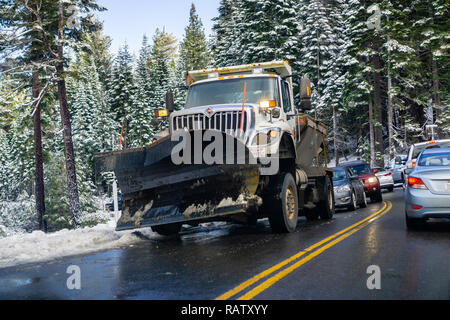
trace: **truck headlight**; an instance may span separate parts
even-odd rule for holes
[[[377,179],[373,177],[369,178],[368,181],[369,183],[373,183],[377,182]]]
[[[266,129],[258,132],[254,138],[252,142],[252,145],[262,146],[263,145],[268,145],[273,143],[277,141],[280,136],[281,129],[277,128],[269,128],[271,129]]]

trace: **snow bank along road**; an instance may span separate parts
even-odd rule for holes
[[[130,237],[140,238],[133,245],[45,262],[0,269],[0,299],[230,299],[450,299],[450,260],[445,258],[449,255],[450,235],[450,223],[446,221],[430,221],[427,227],[420,231],[407,231],[404,220],[403,191],[397,190],[393,193],[384,193],[384,203],[369,204],[368,208],[350,212],[338,212],[333,220],[309,222],[301,218],[297,231],[291,234],[273,235],[266,220],[253,227],[221,224],[184,230],[179,238],[164,238],[151,233],[139,236],[129,233]],[[80,271],[80,290],[68,290],[67,281],[70,276],[67,271],[70,266],[78,266]]]
[[[68,256],[77,255],[131,245],[140,241],[145,238],[154,234],[149,228],[135,231],[116,232],[114,224],[103,224],[92,228],[86,228],[70,231],[66,229],[58,232],[46,234],[41,231],[36,231],[30,234],[22,234],[0,239],[0,268],[28,263],[47,261],[53,259]]]

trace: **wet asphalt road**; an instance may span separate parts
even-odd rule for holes
[[[450,299],[450,221],[430,221],[424,230],[407,232],[404,219],[403,192],[399,189],[392,193],[384,193],[385,203],[371,204],[366,208],[353,212],[339,211],[331,221],[308,222],[300,217],[298,230],[293,234],[281,235],[272,234],[267,221],[260,221],[256,226],[224,225],[207,228],[200,227],[184,231],[180,238],[155,237],[132,247],[61,259],[45,263],[0,269],[0,299],[200,299],[214,299],[232,290],[229,298],[249,297],[256,299]],[[66,270],[69,265],[78,265],[81,270],[81,290],[68,290],[66,286],[67,277]],[[367,285],[367,268],[372,265],[379,266],[381,290],[368,290]],[[302,253],[272,273],[266,270],[312,246],[313,250]],[[265,272],[261,278],[242,290],[237,286],[261,273]],[[367,220],[368,224],[354,225],[377,212],[381,212],[380,216],[375,215],[376,220]],[[336,236],[322,243],[314,245],[331,236]]]

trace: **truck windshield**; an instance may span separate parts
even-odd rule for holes
[[[244,87],[244,83],[247,83],[245,103],[259,104],[261,100],[275,100],[279,107],[279,98],[276,78],[262,77],[258,77],[256,78],[245,78],[221,80],[192,85],[189,89],[186,105],[186,108],[191,108],[201,106],[205,106],[227,104],[242,104],[243,100]]]

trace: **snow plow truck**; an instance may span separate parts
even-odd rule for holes
[[[207,69],[187,72],[186,79],[187,100],[183,110],[174,111],[173,93],[167,92],[165,109],[156,111],[155,116],[169,124],[168,128],[154,140],[153,144],[140,148],[94,155],[96,172],[114,172],[121,190],[123,202],[122,215],[117,224],[117,230],[151,227],[155,232],[166,236],[179,233],[183,224],[193,225],[213,221],[230,221],[254,225],[258,219],[268,218],[272,230],[277,233],[287,233],[295,231],[299,215],[305,215],[308,220],[321,219],[331,219],[334,213],[334,197],[332,181],[333,170],[327,168],[327,159],[325,139],[327,132],[323,124],[305,113],[311,109],[311,84],[308,78],[294,75],[288,61],[274,61],[262,63]],[[294,105],[293,80],[298,77],[300,96],[298,106]]]

